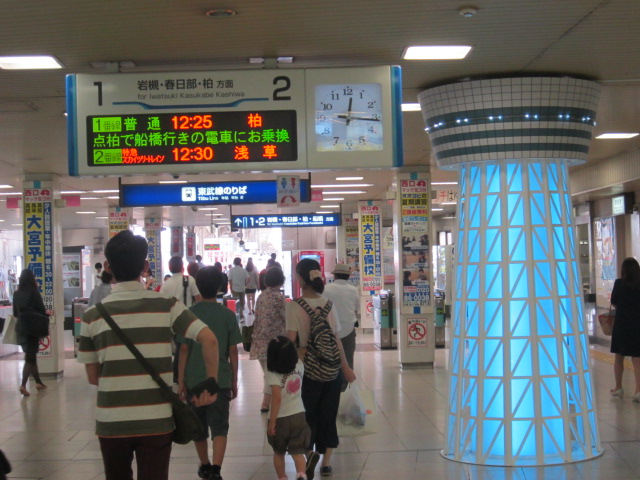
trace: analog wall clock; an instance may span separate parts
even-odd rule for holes
[[[383,149],[383,134],[382,89],[379,83],[364,83],[362,84],[321,84],[315,86],[315,126],[316,150],[322,152],[376,151]]]

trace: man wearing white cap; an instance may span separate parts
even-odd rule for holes
[[[355,325],[358,320],[360,312],[360,297],[358,289],[353,285],[348,282],[350,274],[350,267],[345,264],[336,264],[332,272],[334,276],[334,282],[327,284],[324,289],[323,296],[331,300],[334,304],[340,325],[339,337],[343,346],[346,358],[350,368],[353,369],[354,361],[354,354],[356,343],[356,336]],[[347,384],[343,384],[343,392]]]

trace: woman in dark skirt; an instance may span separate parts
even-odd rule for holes
[[[613,326],[611,346],[611,352],[615,354],[614,370],[615,386],[610,392],[613,397],[621,397],[625,394],[622,385],[622,379],[624,368],[624,356],[631,356],[635,377],[635,390],[633,401],[640,404],[640,266],[635,258],[624,259],[621,266],[621,278],[615,280],[614,286],[611,295],[611,303],[615,308],[615,320]]]
[[[37,282],[31,270],[25,268],[21,273],[19,278],[18,287],[13,296],[13,314],[17,320],[17,326],[16,331],[18,344],[20,344],[25,354],[25,361],[23,369],[22,381],[19,391],[24,396],[29,396],[30,394],[26,387],[29,376],[33,377],[36,383],[36,388],[39,390],[47,388],[43,383],[39,376],[37,361],[37,355],[39,347],[39,338],[26,334],[26,329],[20,323],[20,313],[26,310],[30,309],[43,314],[48,314],[39,291]]]

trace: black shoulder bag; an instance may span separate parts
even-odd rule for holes
[[[166,401],[170,402],[172,406],[175,429],[173,435],[173,441],[178,444],[184,445],[197,438],[201,438],[206,435],[205,429],[196,414],[190,406],[181,401],[180,397],[173,391],[154,369],[133,344],[126,336],[122,330],[115,322],[106,310],[102,303],[95,304],[95,306],[109,326],[118,336],[122,342],[131,352],[152,378],[160,387],[161,394]]]

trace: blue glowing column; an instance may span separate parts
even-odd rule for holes
[[[436,156],[441,167],[460,170],[454,319],[450,352],[450,404],[443,455],[453,460],[488,465],[549,465],[589,459],[601,454],[589,365],[588,342],[584,316],[567,170],[569,163],[582,160],[588,150],[598,89],[593,82],[563,78],[530,79],[528,84],[521,78],[465,82],[425,91],[419,96]],[[533,102],[531,92],[538,92]]]

